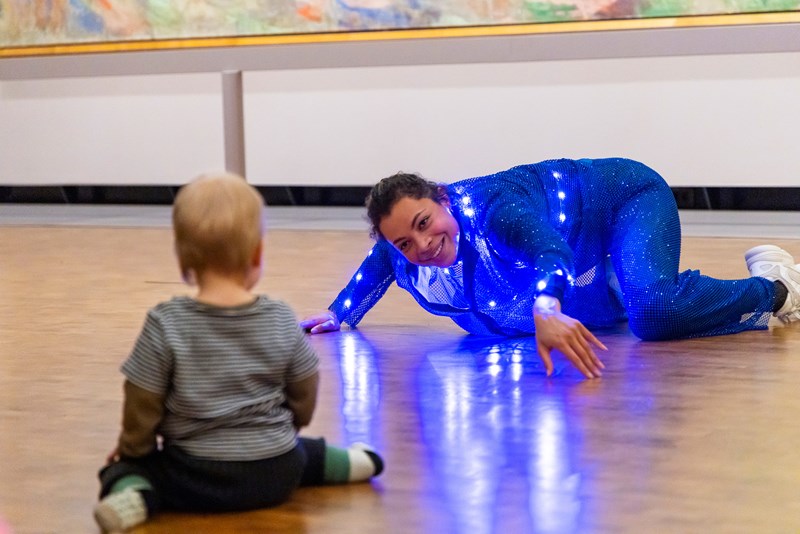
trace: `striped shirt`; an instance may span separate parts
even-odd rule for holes
[[[236,307],[217,307],[201,303],[189,297],[176,297],[151,309],[130,356],[122,366],[122,372],[131,383],[165,397],[165,415],[157,431],[165,441],[180,448],[195,457],[225,461],[246,461],[273,457],[287,452],[295,446],[296,437],[291,410],[285,407],[285,384],[309,378],[317,371],[318,359],[298,325],[295,315],[285,303],[259,295],[254,302]]]

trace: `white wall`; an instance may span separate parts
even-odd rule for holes
[[[224,169],[223,128],[220,77],[215,74],[184,74],[180,75],[106,77],[0,82],[0,183],[19,185],[69,184],[177,184],[207,169]]]
[[[248,180],[262,185],[371,185],[377,179],[399,170],[418,171],[433,179],[448,181],[547,158],[624,156],[642,160],[660,171],[672,186],[800,186],[800,149],[800,52],[779,53],[541,61],[517,63],[407,66],[255,71],[244,73],[245,136]],[[220,74],[196,74],[104,77],[0,82],[0,184],[179,184],[200,172],[224,167]]]

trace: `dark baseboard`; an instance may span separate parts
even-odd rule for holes
[[[94,186],[0,186],[0,203],[72,204],[130,204],[171,205],[180,186]],[[329,206],[362,206],[370,187],[331,187],[257,186],[268,205]]]
[[[139,204],[170,205],[179,186],[94,186],[0,186],[0,203],[79,204]],[[696,209],[800,211],[800,188],[760,188],[676,187],[671,189],[680,209]],[[258,186],[268,205],[283,206],[362,206],[370,188],[353,186],[340,187]]]
[[[716,187],[702,188],[677,187],[672,190],[680,209],[705,209],[728,210],[757,211],[800,211],[800,188],[770,187],[761,188],[747,187],[730,187],[720,188]]]

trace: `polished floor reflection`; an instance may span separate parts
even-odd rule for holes
[[[137,529],[134,533],[424,533],[482,534],[487,533],[800,532],[800,396],[795,385],[800,374],[800,326],[724,337],[661,343],[641,343],[623,326],[597,334],[609,348],[603,379],[588,381],[562,359],[553,378],[546,378],[532,338],[500,339],[467,336],[447,320],[425,315],[407,295],[393,287],[358,329],[311,337],[321,360],[322,383],[317,414],[305,434],[326,436],[332,443],[368,442],[383,452],[388,466],[384,475],[371,484],[298,490],[290,502],[275,509],[224,515],[165,514]],[[118,369],[142,323],[147,307],[186,290],[177,276],[167,228],[0,227],[0,327],[0,515],[17,534],[97,533],[90,514],[97,490],[95,472],[115,441],[119,420],[121,380]],[[357,265],[369,242],[361,232],[273,230],[268,236],[266,277],[258,289],[290,303],[300,316],[326,306]],[[683,264],[722,278],[746,275],[741,253],[759,240],[687,238]],[[777,240],[778,244],[800,255],[800,240]]]

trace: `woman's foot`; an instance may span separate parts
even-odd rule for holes
[[[746,264],[751,275],[765,278],[769,280],[783,284],[788,293],[783,305],[773,314],[784,323],[788,323],[800,320],[800,270],[795,264],[794,258],[785,250],[774,245],[762,245],[748,250],[745,254]]]

